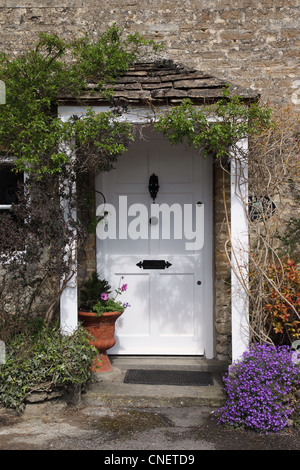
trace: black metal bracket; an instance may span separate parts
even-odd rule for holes
[[[168,268],[173,265],[167,261],[163,260],[144,260],[137,263],[138,268],[139,267],[145,269],[163,269]]]

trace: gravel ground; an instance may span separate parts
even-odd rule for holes
[[[300,450],[300,428],[288,428],[277,434],[271,434],[265,435],[251,431],[227,429],[217,424],[212,418],[213,408],[199,406],[181,407],[137,408],[132,407],[118,409],[107,406],[92,406],[83,402],[78,407],[71,407],[59,402],[51,402],[27,406],[25,412],[19,416],[14,413],[0,410],[0,450],[101,450],[103,458],[112,458],[112,451],[119,451],[118,456],[122,455],[123,450],[127,456],[129,451],[175,451],[176,456],[181,450],[184,455],[189,455],[184,451],[219,450]],[[135,466],[133,461],[131,466]]]

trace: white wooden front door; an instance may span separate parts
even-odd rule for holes
[[[205,351],[205,344],[212,341],[209,324],[212,318],[211,300],[206,297],[211,294],[212,272],[212,197],[211,162],[201,156],[198,152],[186,149],[182,146],[172,146],[153,130],[147,130],[146,137],[136,139],[127,152],[119,158],[117,168],[111,172],[99,175],[96,179],[96,189],[103,193],[110,208],[109,213],[110,235],[97,237],[97,268],[99,276],[108,280],[114,289],[118,286],[120,278],[124,276],[122,282],[128,285],[127,291],[118,299],[131,305],[118,320],[116,327],[116,345],[110,350],[110,354],[161,355],[203,355]],[[166,224],[162,219],[162,214],[157,219],[153,216],[150,224],[151,210],[165,204],[170,210],[170,233],[164,231]],[[154,205],[148,190],[149,178],[153,173],[158,176],[159,190]],[[167,261],[171,265],[162,269],[144,269],[142,262],[146,260]],[[186,244],[196,242],[188,232],[195,229],[198,223],[198,247],[189,250]],[[97,192],[97,207],[104,203],[102,196]],[[192,216],[188,217],[188,207],[193,210]],[[196,211],[197,203],[201,203],[201,210]],[[149,215],[145,226],[145,214]],[[179,218],[175,221],[175,212]],[[179,206],[182,211],[180,219]],[[112,239],[113,232],[117,238]]]

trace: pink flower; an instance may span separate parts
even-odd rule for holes
[[[107,300],[108,298],[108,294],[106,293],[101,293],[101,299],[103,300]]]
[[[123,290],[121,291],[126,291],[127,289],[127,284],[123,284],[121,289]]]

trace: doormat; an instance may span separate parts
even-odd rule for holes
[[[153,370],[131,369],[125,373],[124,383],[137,384],[162,385],[205,386],[209,386],[213,385],[213,379],[212,374],[208,372],[173,370]]]

